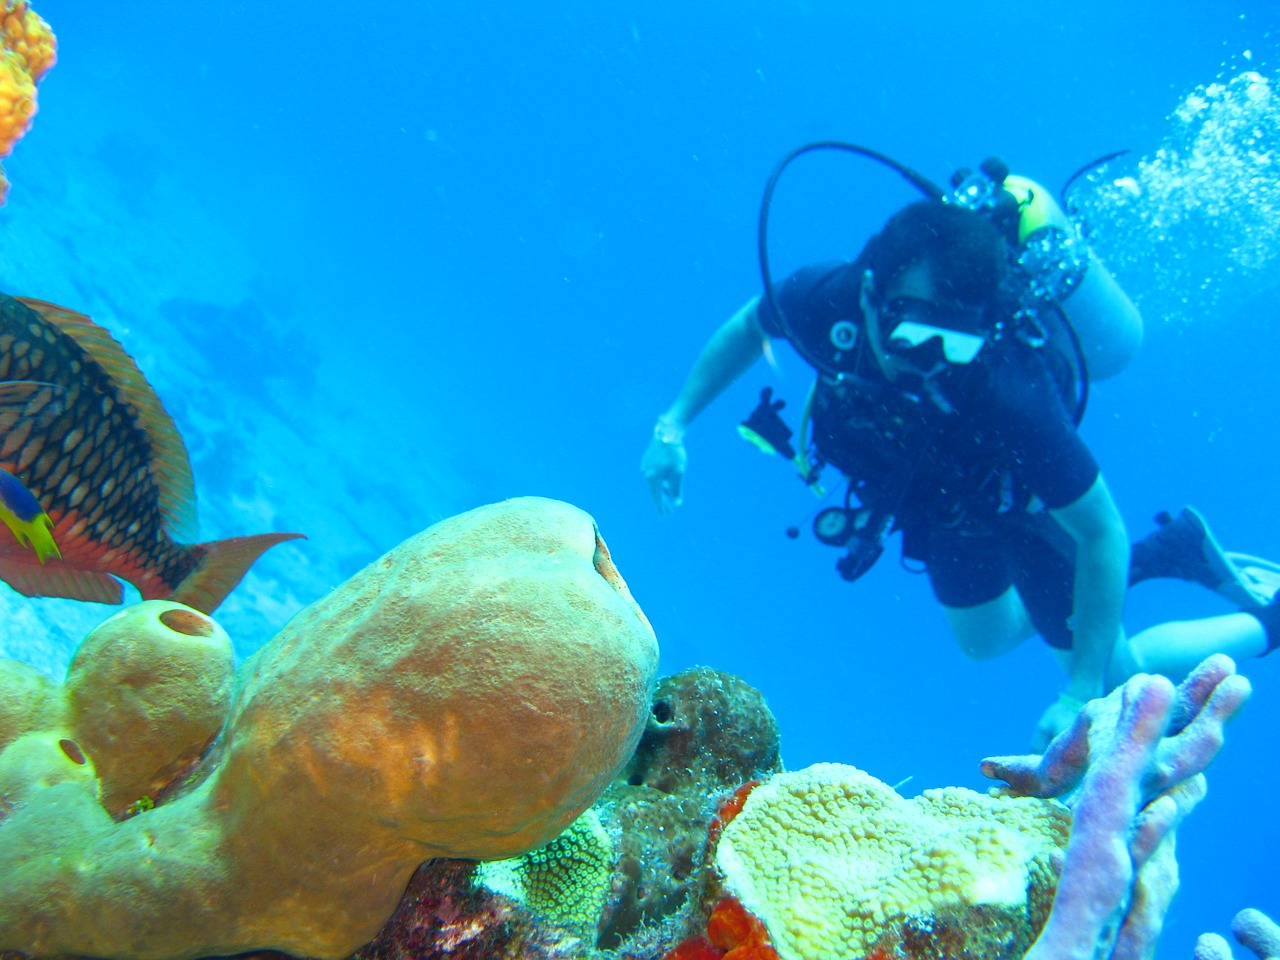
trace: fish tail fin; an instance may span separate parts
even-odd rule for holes
[[[196,545],[203,553],[197,564],[177,586],[168,599],[182,603],[206,614],[211,614],[241,580],[253,564],[266,550],[279,543],[306,537],[296,533],[268,533],[256,535],[230,538]]]

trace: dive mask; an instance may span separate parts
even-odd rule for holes
[[[923,353],[934,354],[941,353],[941,358],[952,364],[968,364],[976,358],[986,341],[983,335],[973,332],[983,328],[982,312],[976,310],[939,304],[932,301],[911,297],[899,297],[889,301],[878,309],[880,326],[887,351],[910,358],[919,357]]]

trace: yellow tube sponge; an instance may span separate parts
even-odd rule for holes
[[[833,957],[863,957],[904,921],[925,926],[938,914],[970,907],[999,907],[1026,918],[1031,887],[1053,882],[1053,853],[1065,846],[1070,824],[1066,808],[1052,801],[995,798],[956,787],[930,791],[910,801],[858,768],[839,764],[818,764],[800,771],[776,775],[751,792],[741,812],[723,829],[715,860],[726,890],[766,924],[772,943],[783,960],[820,960]]]
[[[65,731],[43,730],[22,735],[0,752],[0,817],[29,799],[32,794],[63,783],[70,783],[92,794],[97,792],[94,767]]]
[[[64,710],[62,691],[54,682],[34,667],[16,660],[0,659],[0,751],[23,734],[62,726]]]
[[[77,743],[92,758],[100,779],[102,804],[115,816],[143,797],[152,797],[198,758],[222,727],[230,707],[234,669],[232,643],[223,629],[207,616],[182,604],[156,600],[132,605],[106,620],[81,643],[70,665],[65,683],[69,726]]]

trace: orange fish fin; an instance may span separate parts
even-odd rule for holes
[[[112,379],[120,393],[120,397],[134,409],[151,447],[160,497],[159,506],[169,532],[176,540],[193,541],[197,535],[195,488],[187,451],[174,423],[161,401],[133,360],[107,330],[86,316],[45,301],[19,297],[19,301],[36,312],[46,321],[71,338],[99,364]]]
[[[24,558],[0,557],[0,578],[20,594],[29,597],[53,597],[119,605],[123,598],[123,589],[119,581],[105,573],[78,570],[61,561],[51,560],[43,565],[37,563],[33,554],[30,561]]]
[[[270,533],[232,538],[195,545],[205,552],[197,565],[177,586],[168,599],[185,604],[206,614],[211,614],[240,581],[255,561],[269,548],[279,543],[300,538],[305,539],[305,535],[294,533]]]

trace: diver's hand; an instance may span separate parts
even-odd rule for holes
[[[682,503],[682,481],[687,465],[687,454],[683,441],[683,427],[661,417],[641,461],[641,470],[647,481],[659,512],[664,515],[669,514]]]
[[[1070,727],[1085,704],[1064,694],[1052,703],[1042,714],[1033,737],[1032,748],[1033,753],[1043,753],[1053,739],[1060,733]]]

